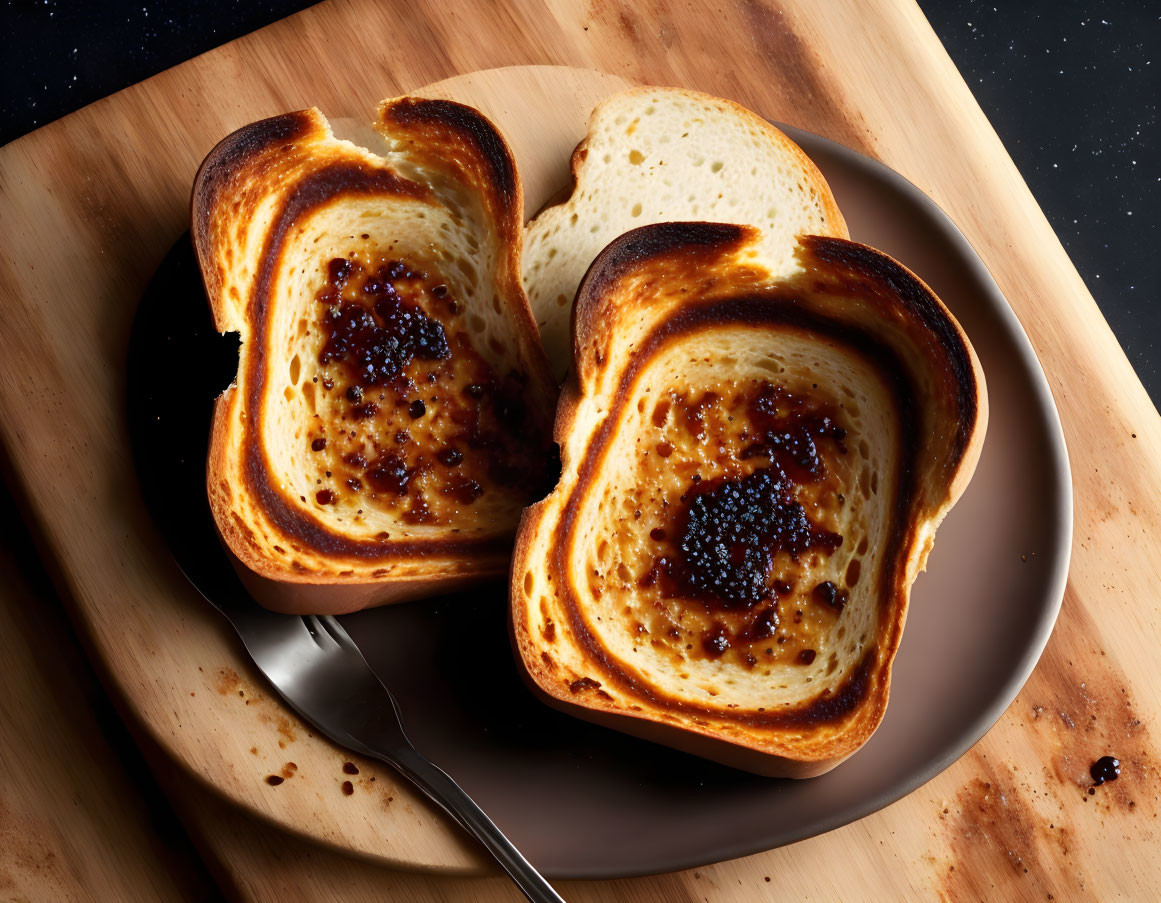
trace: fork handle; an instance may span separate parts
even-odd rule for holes
[[[377,757],[393,765],[488,849],[527,898],[534,903],[564,903],[563,899],[540,873],[524,858],[515,846],[483,811],[449,775],[411,747],[392,750],[390,757],[375,752]]]

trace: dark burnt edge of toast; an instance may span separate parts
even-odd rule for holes
[[[956,387],[956,434],[951,459],[946,469],[945,499],[953,495],[953,485],[964,462],[980,417],[979,386],[969,345],[942,303],[916,276],[888,256],[856,242],[820,236],[800,236],[799,260],[808,268],[806,276],[732,296],[685,304],[652,326],[620,375],[615,397],[594,433],[588,437],[578,474],[553,531],[553,560],[548,573],[556,575],[571,629],[602,676],[645,704],[696,719],[707,716],[756,728],[791,728],[843,722],[848,716],[861,714],[869,725],[864,741],[884,717],[891,677],[891,668],[902,636],[910,586],[905,581],[909,556],[900,553],[914,549],[916,520],[907,516],[918,503],[915,464],[918,456],[915,390],[894,350],[836,319],[799,308],[800,279],[807,278],[814,264],[855,278],[840,279],[844,292],[860,294],[874,303],[874,288],[890,291],[890,303],[901,305],[937,338]],[[579,499],[598,472],[636,376],[665,341],[726,320],[760,326],[775,324],[817,332],[879,365],[877,369],[887,375],[900,426],[899,488],[891,511],[890,547],[880,577],[878,604],[889,612],[898,607],[898,616],[886,618],[875,641],[834,692],[828,688],[803,704],[777,713],[690,704],[635,678],[614,663],[608,649],[588,630],[571,582],[558,579],[567,572],[563,556],[573,528]],[[718,223],[668,223],[640,227],[615,239],[591,265],[581,284],[572,315],[574,366],[563,389],[553,434],[563,449],[583,393],[579,381],[591,372],[585,365],[600,366],[600,304],[617,281],[642,263],[681,256],[694,265],[723,261],[753,239],[756,229]],[[669,733],[672,745],[713,757],[714,744],[736,745],[729,737],[704,733],[702,740],[681,737],[691,727],[653,719],[639,705],[626,710],[599,691],[582,701],[562,693],[558,682],[542,686],[535,673],[525,666],[521,671],[531,688],[549,702],[579,713],[609,716],[615,722],[649,721]],[[510,577],[516,596],[517,579],[525,570],[529,541],[546,510],[543,502],[525,510],[518,532]],[[511,605],[509,631],[518,650],[521,635],[531,638],[523,605]],[[592,342],[593,360],[585,359]],[[768,309],[773,300],[782,310]]]
[[[448,100],[405,97],[382,106],[379,120],[396,131],[410,132],[415,130],[429,138],[431,129],[447,131],[454,140],[470,148],[474,157],[483,163],[482,182],[489,186],[496,207],[495,218],[503,226],[505,239],[513,240],[522,229],[523,200],[514,160],[509,149],[497,131],[476,109]]]
[[[500,235],[510,250],[510,269],[504,273],[510,291],[524,296],[522,268],[524,225],[524,203],[523,188],[511,150],[503,137],[486,117],[475,108],[449,100],[414,97],[402,97],[379,105],[379,121],[397,137],[414,132],[430,143],[436,128],[447,143],[467,147],[480,165],[478,173],[468,173],[459,166],[463,179],[479,181]],[[554,404],[558,387],[539,337],[539,329],[529,303],[507,312],[518,321],[519,329],[534,338],[529,347],[530,380],[552,388]],[[547,429],[551,424],[554,408],[551,404],[543,413]]]
[[[270,483],[267,453],[254,425],[261,422],[265,403],[267,312],[271,282],[292,226],[319,207],[347,196],[391,195],[436,202],[432,189],[361,159],[329,162],[303,178],[281,201],[264,244],[246,319],[251,326],[248,366],[235,390],[246,390],[246,405],[253,413],[242,425],[244,450],[243,475],[247,491],[270,522],[290,540],[322,555],[386,561],[432,556],[472,559],[472,572],[482,578],[505,574],[511,545],[508,535],[473,539],[420,539],[354,540],[328,529],[318,518],[296,505],[296,500]],[[196,175],[191,200],[192,235],[208,297],[219,329],[221,280],[216,261],[209,259],[211,215],[229,182],[265,156],[299,143],[326,139],[329,131],[318,111],[304,109],[246,125],[220,141],[203,162]],[[470,107],[448,101],[402,98],[380,106],[383,121],[440,127],[445,143],[458,140],[481,159],[485,175],[493,175],[499,188],[487,198],[501,240],[509,251],[505,277],[523,296],[518,241],[522,224],[522,196],[514,161],[504,139],[483,116]],[[553,385],[527,302],[508,310],[518,321],[517,328],[534,339],[523,349],[536,373],[529,375],[545,386]],[[215,403],[210,449],[225,454],[224,435],[229,427],[224,408]],[[398,118],[390,114],[397,105],[406,109]],[[247,533],[247,525],[235,523],[235,528]]]

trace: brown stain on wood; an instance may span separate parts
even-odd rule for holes
[[[1006,718],[1017,723],[1032,752],[1027,761],[998,763],[986,753],[986,740],[965,757],[971,777],[939,817],[951,861],[937,864],[942,895],[950,901],[1018,898],[1068,900],[1091,893],[1091,884],[1082,865],[1089,857],[1081,854],[1106,842],[1123,843],[1126,827],[1136,843],[1156,843],[1156,821],[1161,801],[1161,779],[1148,728],[1138,715],[1124,674],[1099,648],[1099,627],[1069,589],[1057,629],[1035,671],[1011,707]],[[1121,777],[1094,789],[1088,767],[1102,755],[1113,755],[1121,760]],[[1114,813],[1134,819],[1128,823],[1108,819]]]
[[[280,737],[278,744],[280,749],[285,749],[286,745],[295,742],[298,737],[294,723],[286,716],[278,713],[262,712],[259,716],[260,721],[275,728]]]
[[[219,695],[225,696],[238,691],[242,684],[241,679],[235,670],[229,667],[224,667],[217,670],[214,688]]]
[[[838,84],[828,74],[828,69],[815,46],[807,42],[796,31],[782,9],[775,9],[758,0],[743,0],[741,5],[751,39],[773,78],[777,80],[779,87],[787,96],[787,106],[792,109],[821,108],[825,111],[828,136],[868,155],[873,155],[868,138],[869,130],[851,105],[845,102]]]
[[[1024,714],[1024,724],[1032,729],[1038,746],[1056,784],[1068,800],[1090,802],[1129,814],[1155,817],[1161,809],[1161,771],[1149,729],[1138,713],[1128,679],[1116,664],[1101,651],[1098,625],[1081,604],[1071,588],[1067,589],[1058,627],[1037,667],[1012,707]],[[1098,787],[1095,794],[1087,794],[1093,783],[1088,768],[1103,755],[1112,755],[1121,761],[1121,777]]]
[[[28,879],[35,878],[39,884],[62,869],[61,861],[47,839],[54,833],[48,825],[39,819],[30,816],[20,817],[0,799],[0,843],[7,880],[14,886],[18,875],[23,878],[22,884],[30,883]]]
[[[273,727],[278,736],[277,744],[279,749],[284,749],[299,738],[298,725],[288,716],[280,705],[272,704],[270,700],[250,687],[246,681],[232,668],[227,666],[216,669],[212,678],[212,687],[222,697],[236,697],[246,705],[257,703],[260,710],[256,716],[261,724]],[[257,756],[257,747],[250,747],[250,753]]]
[[[1042,836],[1047,829],[1009,775],[1002,775],[977,755],[973,755],[973,770],[985,776],[973,778],[958,792],[955,803],[943,821],[950,836],[949,847],[953,858],[941,875],[944,899],[955,901],[986,900],[999,894],[1001,898],[1062,899],[1062,885],[1066,883],[1068,874],[1067,853],[1057,846],[1045,846]]]

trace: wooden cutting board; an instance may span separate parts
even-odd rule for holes
[[[1072,458],[1077,523],[1071,578],[1058,627],[1035,674],[999,724],[960,762],[909,798],[836,834],[717,868],[712,888],[690,874],[651,886],[728,899],[736,880],[761,889],[760,876],[777,874],[777,886],[850,899],[909,891],[949,896],[1142,896],[1161,887],[1156,820],[1161,804],[1158,746],[1161,545],[1161,420],[1028,190],[918,9],[905,0],[746,2],[721,5],[518,3],[484,6],[422,2],[391,8],[367,1],[323,4],[130,88],[0,149],[0,425],[10,475],[93,654],[121,705],[191,774],[247,808],[316,839],[410,866],[463,872],[479,867],[472,847],[386,771],[359,761],[358,793],[342,794],[344,755],[315,737],[267,696],[222,626],[171,565],[140,503],[126,452],[122,368],[134,306],[157,263],[186,225],[188,189],[199,160],[220,137],[247,121],[315,104],[332,117],[366,118],[380,98],[474,70],[521,64],[566,64],[644,82],[689,86],[736,99],[764,115],[807,128],[882,160],[914,181],[951,215],[984,259],[1027,330],[1055,392]],[[1124,776],[1089,796],[1087,763],[1108,751],[1122,758]],[[602,93],[619,81],[561,73],[560,90]],[[275,789],[265,777],[291,775]]]

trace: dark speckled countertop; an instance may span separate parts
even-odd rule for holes
[[[1161,397],[1161,132],[1157,119],[1161,90],[1161,4],[1138,0],[1087,2],[1047,0],[920,0],[920,4],[1037,198],[1156,404]],[[311,5],[295,0],[248,2],[113,0],[87,4],[43,0],[5,1],[0,29],[5,35],[0,140],[5,143],[69,112],[225,42]]]

